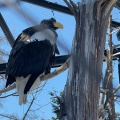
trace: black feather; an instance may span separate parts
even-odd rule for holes
[[[15,77],[14,77],[10,75],[8,75],[6,86],[6,88],[9,84],[10,85],[15,82]]]
[[[29,79],[26,85],[24,90],[24,94],[28,94],[27,93],[30,89],[35,81],[39,75],[40,74],[32,74]]]
[[[23,76],[25,77],[29,75],[30,74],[41,74],[45,71],[49,64],[51,56],[53,56],[53,47],[49,41],[47,40],[43,40],[45,41],[35,41],[28,44],[27,44],[23,42],[22,41],[17,43],[13,50],[12,50],[8,61],[8,65],[6,71],[6,75],[11,76],[19,77]],[[9,80],[10,82],[9,77],[8,77],[6,85],[9,85],[9,81],[8,83]],[[15,81],[10,81],[13,82]]]

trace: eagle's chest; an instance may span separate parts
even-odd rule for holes
[[[30,38],[31,41],[38,40],[38,41],[42,41],[46,39],[50,41],[52,43],[50,44],[55,44],[56,40],[55,35],[51,30],[47,29],[39,32],[34,33]]]

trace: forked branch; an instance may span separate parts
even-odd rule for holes
[[[77,14],[77,10],[78,8],[76,4],[71,0],[69,0],[69,2],[66,0],[63,1],[67,4],[67,5],[69,9],[70,9],[76,19]]]

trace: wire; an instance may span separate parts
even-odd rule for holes
[[[59,33],[61,34],[61,37],[66,47],[66,49],[69,55],[70,53],[70,52],[64,39],[60,30],[59,29]]]
[[[70,53],[70,52],[64,39],[62,34],[60,30],[59,29],[59,33],[61,34],[61,37],[63,41],[65,46],[68,53]],[[54,11],[52,9],[51,11],[53,15],[54,19],[56,19],[55,16]]]
[[[52,13],[54,18],[55,18],[54,12],[55,11],[51,10]]]

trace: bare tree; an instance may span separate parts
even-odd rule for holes
[[[82,1],[78,3],[78,5],[74,4],[71,0],[67,1],[68,0],[64,0],[68,6],[71,11],[73,12],[76,22],[76,29],[72,47],[72,51],[71,55],[70,66],[69,70],[67,83],[64,91],[64,95],[66,112],[66,116],[67,120],[98,120],[99,118],[98,111],[99,101],[100,85],[102,74],[102,69],[103,57],[105,41],[106,32],[108,24],[109,17],[112,9],[116,2],[116,0],[80,0]]]

